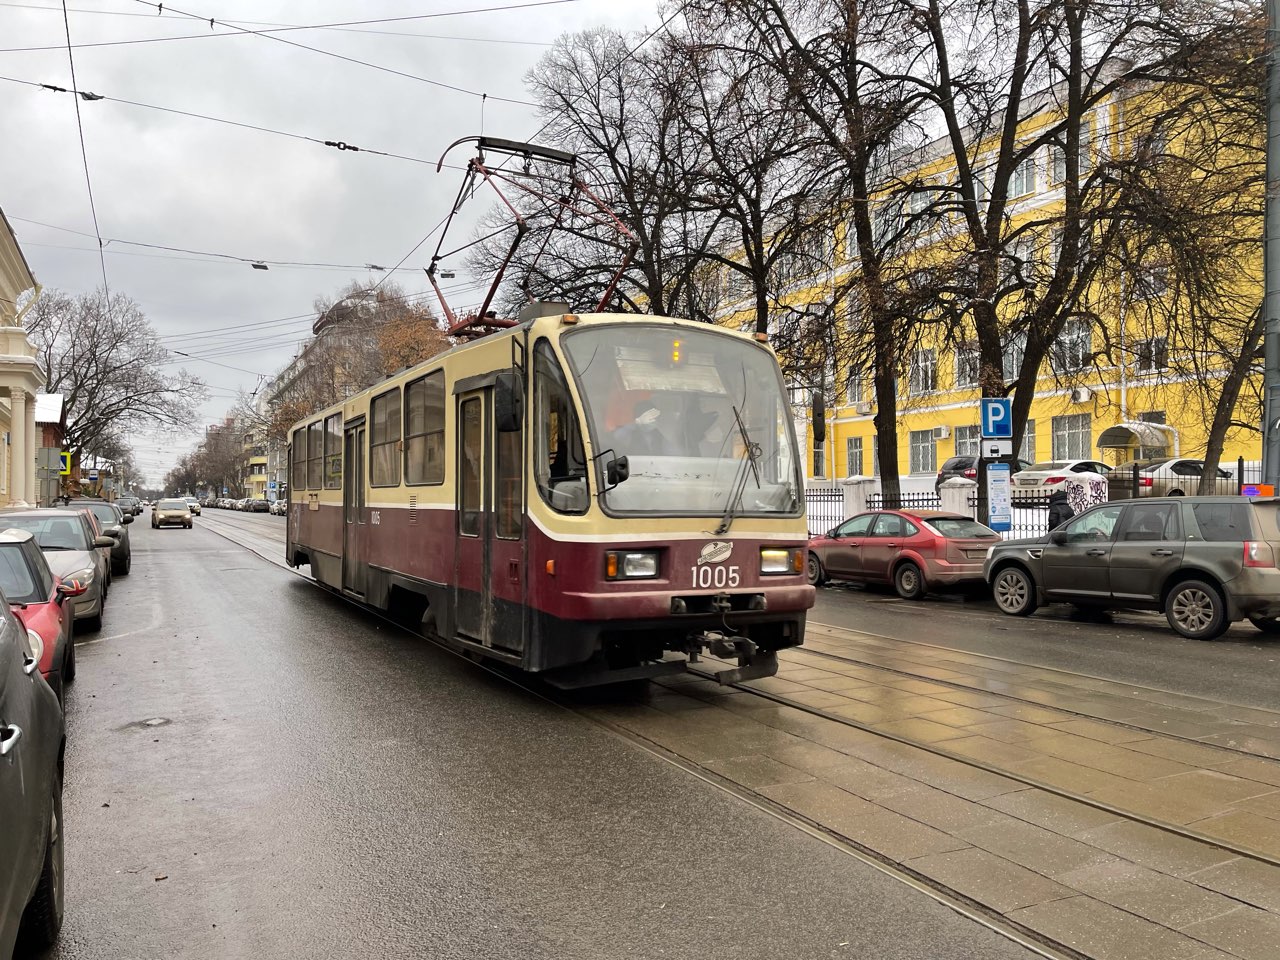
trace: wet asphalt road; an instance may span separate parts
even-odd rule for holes
[[[1070,605],[1056,604],[1040,608],[1031,618],[1004,616],[989,598],[969,598],[956,594],[930,597],[920,602],[899,600],[891,588],[867,588],[850,584],[830,584],[821,588],[810,620],[886,636],[953,648],[1233,703],[1280,710],[1280,637],[1264,635],[1246,621],[1234,624],[1228,633],[1214,642],[1188,640],[1173,633],[1162,614],[1120,611],[1092,618],[1079,616]]]
[[[78,680],[68,691],[69,744],[66,766],[67,920],[53,957],[64,958],[655,958],[893,958],[1000,960],[1031,954],[877,871],[565,710],[527,694],[428,644],[387,628],[206,529],[151,531],[145,513],[133,527],[134,573],[115,581],[102,633],[80,638]]]

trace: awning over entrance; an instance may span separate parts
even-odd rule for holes
[[[1172,447],[1175,456],[1177,453],[1178,439],[1177,432],[1172,426],[1141,421],[1119,423],[1104,430],[1097,440],[1098,449],[1126,449],[1134,447]]]

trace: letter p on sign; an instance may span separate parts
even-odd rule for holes
[[[981,436],[985,439],[1003,439],[1012,437],[1012,400],[1008,398],[981,398]]]

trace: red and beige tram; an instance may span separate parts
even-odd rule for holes
[[[804,574],[807,527],[793,415],[775,356],[768,346],[738,332],[686,321],[633,315],[565,313],[549,305],[535,305],[512,327],[460,345],[308,418],[291,431],[287,558],[293,566],[308,565],[316,581],[461,648],[535,672],[562,686],[584,686],[678,670],[704,652],[737,660],[723,680],[769,675],[777,669],[776,650],[801,643],[814,592]]]

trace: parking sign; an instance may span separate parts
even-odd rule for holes
[[[1013,437],[1012,422],[1012,400],[1008,398],[982,398],[980,402],[981,418],[981,438],[986,439],[1006,439]]]

